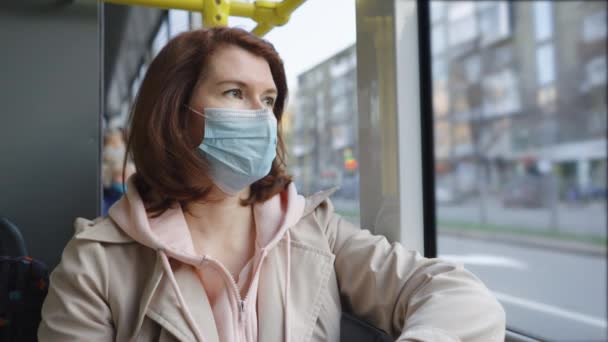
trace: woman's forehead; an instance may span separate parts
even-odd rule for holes
[[[238,81],[248,84],[252,83],[268,87],[274,87],[274,83],[268,62],[262,57],[253,54],[237,46],[227,46],[222,47],[211,56],[207,75],[208,80],[214,84],[229,80]]]

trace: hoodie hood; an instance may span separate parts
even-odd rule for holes
[[[199,341],[203,341],[202,335],[196,326],[183,300],[179,289],[168,261],[169,257],[198,268],[206,261],[211,260],[209,256],[196,254],[188,226],[181,206],[177,205],[169,209],[157,218],[150,217],[146,211],[142,200],[133,182],[133,175],[128,181],[126,194],[115,204],[109,209],[109,215],[126,234],[139,243],[155,250],[161,255],[165,270],[173,286],[185,316],[194,333]],[[253,212],[256,229],[256,255],[252,260],[257,260],[258,265],[253,267],[254,274],[251,278],[250,290],[257,291],[260,269],[264,258],[283,238],[287,238],[287,275],[285,292],[289,291],[289,268],[290,250],[289,245],[290,239],[289,228],[297,223],[303,215],[305,204],[305,198],[298,194],[295,186],[292,182],[286,190],[261,203],[254,204]],[[229,279],[225,279],[227,287],[232,279],[223,266],[216,261]],[[255,310],[255,305],[249,305],[249,310]],[[285,302],[286,316],[289,308]],[[286,339],[289,330],[286,325]]]
[[[127,235],[141,244],[156,250],[165,250],[174,258],[191,265],[196,266],[200,261],[201,256],[196,255],[182,208],[178,205],[169,209],[159,217],[151,218],[146,211],[142,200],[133,182],[133,176],[128,181],[126,194],[109,209],[109,215]],[[289,228],[297,223],[303,214],[305,203],[304,197],[298,194],[295,186],[292,182],[286,190],[261,203],[254,204],[253,210],[256,227],[256,244],[257,248],[271,249],[282,239]]]

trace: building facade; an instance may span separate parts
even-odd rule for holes
[[[438,186],[448,188],[454,197],[464,197],[484,191],[497,193],[512,179],[531,170],[557,176],[561,198],[573,190],[580,193],[593,188],[606,190],[606,2],[556,2],[548,1],[522,2],[493,1],[471,2],[433,2],[431,7],[436,170]]]
[[[342,186],[336,195],[355,199],[358,194],[358,173],[357,169],[358,143],[358,124],[356,86],[356,50],[354,44],[300,75],[299,75],[295,109],[293,115],[292,140],[290,145],[291,169],[299,189],[302,193],[310,193],[336,185]]]

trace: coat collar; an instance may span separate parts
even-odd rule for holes
[[[196,341],[195,337],[183,314],[174,290],[162,267],[160,256],[157,256],[154,275],[148,285],[141,298],[138,322],[143,322],[143,317],[147,316],[182,341]],[[200,280],[190,265],[182,264],[173,271],[176,281],[196,324],[207,342],[220,342],[217,332],[213,314],[208,298]],[[155,282],[159,286],[154,286]]]
[[[75,238],[100,242],[111,243],[131,243],[136,241],[130,237],[119,228],[116,222],[109,217],[100,217],[92,221],[82,218],[77,218],[75,222]],[[316,207],[334,193],[339,187],[334,187],[323,191],[320,191],[310,196],[306,197],[305,206],[302,217],[306,216],[316,209]]]
[[[310,196],[306,197],[306,201],[305,208],[303,213],[303,217],[306,216],[312,212],[324,201],[328,198],[336,191],[340,188],[337,186],[326,190],[320,191]]]

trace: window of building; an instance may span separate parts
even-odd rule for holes
[[[460,84],[450,84],[451,86],[450,90],[451,108],[453,109],[452,116],[455,120],[465,120],[471,117],[471,106],[470,99],[468,95],[468,87],[464,84],[458,83]]]
[[[433,79],[436,81],[440,81],[448,78],[448,66],[444,58],[434,58],[432,64],[432,69]]]
[[[583,41],[588,42],[593,42],[606,39],[608,27],[607,22],[607,18],[608,14],[604,11],[598,11],[597,13],[593,13],[589,14],[584,18],[583,23]]]
[[[475,83],[480,80],[481,70],[481,60],[479,54],[475,54],[466,58],[464,62],[464,66],[466,78],[469,83]]]
[[[536,54],[537,85],[543,86],[551,83],[555,81],[556,77],[555,64],[554,47],[552,43],[547,43],[537,47]]]
[[[448,11],[448,17],[449,21],[454,21],[467,18],[474,16],[475,10],[475,3],[470,1],[455,1],[446,3],[449,4]]]
[[[454,46],[465,43],[470,42],[475,39],[478,35],[476,24],[476,16],[466,16],[450,22],[450,27],[448,33],[448,40],[450,46]]]
[[[509,9],[509,5],[504,2],[493,1],[491,2],[479,2],[486,4],[482,6],[478,5],[478,12],[481,37],[481,44],[484,45],[490,44],[506,38],[510,36]]]
[[[450,99],[447,87],[447,82],[434,82],[433,87],[433,105],[435,116],[444,116],[448,114],[449,110],[449,103]]]
[[[492,59],[487,60],[488,69],[495,70],[500,70],[511,65],[513,61],[514,57],[513,58],[514,50],[512,45],[505,45],[501,46],[498,46],[488,51],[487,55]]]
[[[542,1],[534,1],[533,4],[534,12],[533,10],[534,18],[535,37],[537,41],[543,41],[551,38],[553,34],[553,22],[552,1],[544,0]]]
[[[557,96],[556,88],[554,84],[549,84],[539,88],[537,91],[537,103],[544,111],[549,112],[553,111],[555,103]]]
[[[493,116],[504,115],[518,112],[520,109],[520,105],[519,88],[516,76],[512,70],[506,69],[502,71],[494,74],[485,76],[482,82],[483,92],[483,116]]]
[[[431,40],[432,48],[432,52],[434,55],[444,53],[446,46],[446,38],[445,25],[442,23],[432,26],[432,35]]]
[[[440,21],[445,17],[445,13],[446,5],[443,1],[431,1],[431,21],[434,23],[438,21]]]
[[[590,87],[600,86],[606,84],[607,76],[607,63],[606,56],[597,56],[585,64],[585,68],[586,84]]]

